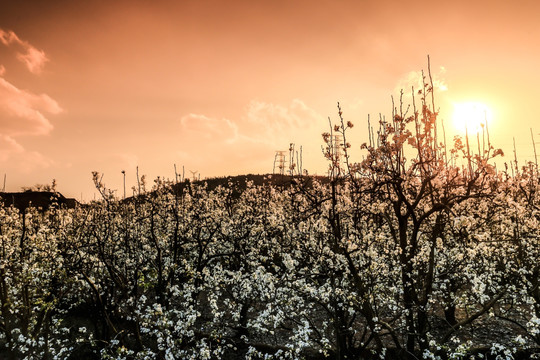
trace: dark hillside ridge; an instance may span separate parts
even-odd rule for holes
[[[314,180],[324,183],[328,182],[328,177],[322,176],[296,176],[273,174],[249,174],[245,175],[231,176],[211,178],[192,182],[188,179],[185,181],[173,185],[173,189],[178,193],[182,193],[191,183],[205,186],[209,190],[213,190],[220,186],[224,188],[232,188],[234,194],[238,194],[246,190],[248,182],[252,182],[255,187],[267,185],[278,186],[285,186],[290,185],[294,182],[302,182],[309,186],[313,183]]]
[[[308,188],[312,187],[314,180],[324,184],[329,182],[329,178],[324,176],[312,175],[296,176],[273,174],[249,174],[242,175],[219,177],[193,181],[187,177],[184,182],[179,182],[170,186],[169,190],[174,194],[181,195],[185,192],[192,193],[194,187],[205,187],[207,191],[212,191],[219,187],[231,190],[231,194],[233,198],[237,198],[247,189],[247,185],[250,181],[254,187],[271,186],[278,188],[290,186],[292,183],[301,184]],[[140,201],[156,195],[154,191],[151,191],[146,194],[131,196],[119,201],[128,203]]]
[[[34,207],[44,211],[50,208],[52,204],[58,204],[58,206],[68,208],[74,208],[79,204],[77,200],[73,198],[66,198],[61,193],[46,191],[26,191],[22,192],[0,192],[0,200],[4,207],[8,207],[13,206],[22,212],[29,207]]]
[[[328,178],[324,176],[296,176],[273,174],[249,174],[245,175],[230,176],[205,179],[192,182],[189,178],[172,186],[172,191],[178,194],[183,193],[191,184],[199,186],[204,186],[210,191],[215,189],[220,186],[224,188],[231,188],[233,196],[239,196],[242,192],[246,190],[248,182],[252,182],[255,187],[270,185],[278,187],[291,185],[293,182],[298,183],[304,183],[307,187],[311,186],[314,180],[324,183],[328,182]],[[29,207],[34,207],[45,211],[49,209],[52,204],[71,209],[81,205],[75,198],[66,198],[60,192],[42,191],[29,191],[20,192],[0,192],[0,204],[6,207],[14,206],[22,212]],[[129,202],[135,200],[132,196],[123,200]]]

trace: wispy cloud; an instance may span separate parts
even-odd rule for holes
[[[9,82],[3,77],[6,73],[6,68],[0,63],[0,133],[10,136],[29,135],[43,135],[49,133],[53,127],[47,116],[49,114],[56,114],[61,113],[62,109],[57,102],[46,94],[37,95],[27,90],[23,90]],[[31,73],[37,74],[41,72],[44,65],[48,60],[44,52],[34,47],[26,41],[22,40],[12,31],[6,31],[0,28],[0,43],[8,47],[14,48],[17,59],[24,63]]]
[[[238,138],[238,128],[233,122],[225,118],[219,119],[208,117],[204,115],[192,113],[184,116],[180,119],[181,130],[183,134],[193,139],[194,141],[207,143],[211,142],[216,143],[232,143]]]
[[[4,162],[8,160],[13,154],[24,152],[24,148],[19,144],[12,138],[6,135],[0,134],[0,162]]]
[[[244,142],[273,145],[289,141],[291,137],[297,137],[313,128],[313,125],[324,123],[324,118],[299,99],[293,99],[289,105],[282,105],[269,103],[256,100],[252,101],[246,106],[244,115],[235,121],[224,118],[219,119],[200,114],[187,114],[180,119],[181,135],[184,141],[211,144],[236,144]]]
[[[225,163],[235,164],[235,167],[248,169],[259,167],[262,163],[271,166],[275,150],[282,149],[288,149],[290,141],[300,144],[305,141],[311,141],[320,137],[317,129],[325,123],[324,118],[298,98],[286,105],[269,103],[257,100],[252,101],[246,106],[244,114],[236,120],[214,118],[201,114],[190,114],[183,116],[180,120],[180,135],[178,155],[188,164],[203,164],[207,166],[221,166]]]
[[[22,90],[0,77],[0,133],[11,136],[26,135],[43,135],[49,133],[53,127],[49,120],[47,119],[46,114],[57,114],[63,111],[57,102],[46,94],[37,95],[25,90]]]
[[[414,91],[417,92],[423,89],[423,82],[424,80],[429,87],[429,76],[426,72],[422,73],[422,71],[410,71],[402,76],[398,81],[394,89],[394,93],[399,93],[402,89],[406,96],[410,96],[412,87],[414,87]],[[447,91],[448,87],[444,78],[444,74],[446,73],[446,69],[441,66],[437,71],[432,73],[433,82],[433,86],[435,90],[440,92]]]
[[[48,60],[48,59],[44,51],[36,48],[26,41],[22,40],[12,31],[6,31],[0,28],[0,42],[9,47],[16,47],[16,56],[19,61],[23,62],[29,71],[35,74],[41,73],[45,64]]]
[[[0,164],[9,164],[17,170],[24,173],[28,173],[34,170],[47,168],[54,164],[52,160],[35,151],[28,151],[12,137],[2,134],[0,134]]]
[[[263,102],[255,100],[250,103],[247,107],[243,123],[242,134],[257,141],[263,141],[276,144],[280,142],[287,141],[287,137],[291,139],[308,132],[316,125],[324,124],[324,118],[314,110],[309,107],[300,99],[293,99],[289,105],[282,105]]]
[[[54,127],[46,116],[50,114],[57,114],[63,111],[57,102],[46,94],[35,94],[30,91],[21,89],[11,83],[5,79],[6,69],[3,64],[0,64],[0,163],[4,167],[11,168],[23,173],[28,173],[38,169],[43,169],[53,165],[53,161],[40,153],[35,151],[25,149],[16,139],[17,136],[28,135],[47,135]],[[25,65],[28,70],[35,75],[41,73],[45,64],[48,60],[45,52],[36,48],[26,41],[22,40],[12,31],[6,31],[0,28],[0,43],[13,50],[16,58]]]

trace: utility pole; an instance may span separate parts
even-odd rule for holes
[[[125,170],[122,170],[121,172],[123,175],[123,199],[127,198],[126,197],[126,174]]]

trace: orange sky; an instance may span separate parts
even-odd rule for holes
[[[104,172],[104,183],[121,193],[122,170],[126,171],[128,189],[136,183],[135,168],[152,179],[158,175],[174,179],[174,167],[200,171],[202,177],[271,172],[275,150],[287,150],[291,141],[304,148],[304,167],[312,173],[324,173],[326,167],[321,152],[321,133],[327,130],[327,116],[336,119],[336,102],[342,103],[345,118],[354,122],[353,148],[366,141],[366,116],[391,113],[391,98],[402,86],[409,87],[415,74],[427,67],[426,55],[430,54],[433,72],[440,87],[436,100],[443,118],[450,122],[454,102],[482,101],[493,110],[492,141],[505,150],[507,161],[512,158],[512,137],[516,137],[518,155],[522,161],[532,160],[531,126],[540,140],[540,124],[535,106],[539,99],[540,61],[540,4],[536,1],[296,1],[292,0],[252,1],[9,1],[0,11],[0,176],[7,174],[6,191],[16,191],[25,186],[57,180],[59,192],[88,201],[94,197],[90,171]]]

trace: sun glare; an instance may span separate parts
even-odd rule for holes
[[[462,103],[458,103],[454,105],[453,122],[457,131],[463,134],[467,133],[472,134],[480,132],[486,127],[486,122],[488,126],[491,125],[492,113],[489,107],[482,103],[478,102],[464,102]]]

